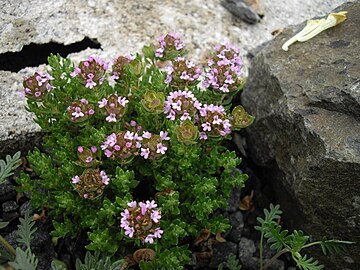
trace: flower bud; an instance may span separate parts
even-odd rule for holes
[[[46,95],[55,87],[50,84],[50,81],[55,79],[48,74],[47,74],[40,72],[35,72],[35,74],[25,79],[23,83],[25,95],[28,99],[39,101],[42,101],[46,96]]]
[[[72,182],[75,187],[76,191],[79,193],[80,197],[87,199],[94,199],[98,197],[102,194],[104,189],[106,185],[108,185],[110,180],[104,171],[99,171],[99,169],[86,169],[81,176],[75,176],[72,178]]]
[[[188,119],[187,119],[176,128],[176,131],[177,139],[181,142],[185,144],[194,144],[197,139],[199,135],[198,129],[193,123],[193,122]]]
[[[141,103],[144,109],[149,112],[154,114],[158,114],[163,112],[163,110],[165,99],[164,94],[161,92],[150,91],[152,90],[148,91],[146,91],[141,100]]]
[[[244,108],[240,105],[238,105],[233,109],[232,114],[231,122],[234,129],[239,129],[247,127],[252,124],[255,118],[247,113]]]

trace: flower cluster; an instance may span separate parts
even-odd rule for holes
[[[72,122],[82,122],[86,120],[90,117],[95,113],[93,108],[92,105],[90,105],[86,99],[82,98],[80,101],[76,101],[72,102],[70,106],[67,109],[69,118],[70,118]]]
[[[164,155],[168,148],[166,142],[164,142],[170,140],[170,137],[168,137],[168,132],[160,131],[160,135],[154,134],[149,133],[151,132],[145,131],[144,131],[142,135],[141,151],[140,155],[145,159],[154,159]]]
[[[81,176],[77,175],[73,177],[71,181],[77,191],[82,198],[89,199],[93,199],[99,196],[103,193],[104,188],[108,185],[110,180],[105,171],[97,169],[86,169]]]
[[[196,66],[193,62],[182,57],[179,57],[172,61],[170,66],[167,67],[167,77],[165,81],[168,85],[169,85],[171,81],[173,85],[193,85],[197,83],[197,79],[200,77],[202,70],[201,68]]]
[[[138,203],[135,201],[128,203],[128,208],[124,210],[121,214],[122,217],[120,227],[124,229],[126,235],[131,238],[135,238],[139,239],[144,243],[154,244],[154,238],[161,238],[163,231],[160,227],[160,223],[161,215],[160,211],[157,207],[157,205],[153,199],[152,201],[140,202]]]
[[[41,101],[46,95],[49,92],[55,87],[51,85],[50,81],[54,79],[53,77],[46,73],[43,73],[39,71],[40,72],[35,72],[35,74],[25,79],[23,83],[25,96],[29,99],[33,99],[39,101]]]
[[[184,122],[187,119],[191,119],[192,116],[200,109],[202,104],[199,102],[191,91],[185,91],[177,90],[179,91],[170,92],[164,105],[164,113],[168,115],[165,117],[173,121],[177,118]]]
[[[205,76],[206,77],[203,83],[203,87],[207,88],[211,88],[217,91],[224,93],[234,92],[234,91],[238,90],[240,84],[239,75],[241,75],[243,64],[237,48],[233,47],[228,44],[223,45],[214,47],[215,52],[213,57],[208,60],[209,69]]]
[[[178,33],[175,33],[171,34],[167,34],[166,36],[162,36],[158,39],[159,41],[159,47],[156,49],[155,56],[161,59],[164,59],[175,57],[182,54],[182,49],[184,48],[184,44],[183,43],[180,39],[180,35]]]
[[[81,61],[78,67],[77,66],[71,74],[70,73],[71,77],[78,77],[81,82],[86,86],[84,87],[91,89],[98,85],[101,85],[103,82],[105,73],[108,67],[108,65],[100,58],[96,56],[89,56],[87,60],[85,61]]]
[[[106,138],[105,142],[101,145],[101,149],[104,150],[104,154],[109,158],[113,159],[118,158],[123,162],[127,163],[135,156],[139,155],[139,150],[141,147],[141,141],[144,139],[136,132],[126,131],[126,132],[120,130],[117,134],[113,133]]]
[[[124,56],[120,56],[115,59],[112,68],[112,77],[115,81],[124,77],[125,67],[129,64],[134,60],[134,57],[128,54],[129,55]]]
[[[83,167],[90,167],[98,163],[97,158],[99,156],[99,152],[97,147],[92,145],[90,149],[82,146],[78,146],[77,150],[79,161],[79,165]]]
[[[125,113],[126,108],[126,104],[129,102],[126,98],[121,96],[117,96],[117,94],[113,94],[106,98],[104,98],[98,102],[98,105],[102,113],[107,116],[106,119],[107,122],[117,122]]]
[[[208,135],[213,136],[225,136],[231,133],[231,124],[229,119],[226,119],[226,113],[224,108],[225,107],[211,104],[210,105],[204,104],[202,108],[199,110],[200,114],[200,120],[201,126],[200,139],[206,140],[208,137]]]

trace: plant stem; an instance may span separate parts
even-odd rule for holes
[[[15,258],[16,256],[16,252],[14,248],[0,235],[0,244],[2,244],[8,252],[14,256]]]
[[[263,242],[264,234],[263,232],[261,233],[260,242],[259,250],[260,256],[259,254],[260,258],[260,270],[263,270],[263,259],[262,254],[263,256],[262,252],[263,254]]]
[[[268,261],[267,262],[262,269],[265,270],[279,257],[283,254],[289,251],[285,248],[283,249],[277,253]]]
[[[322,244],[321,243],[321,241],[318,241],[314,242],[307,244],[302,247],[303,249],[306,248],[316,245]]]

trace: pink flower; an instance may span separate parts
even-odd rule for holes
[[[152,209],[157,207],[157,205],[154,200],[151,201],[147,200],[146,203],[146,205],[148,209]]]
[[[78,150],[79,153],[82,153],[83,151],[83,147],[82,146],[78,146],[77,150]]]
[[[101,170],[103,171],[100,171],[100,175],[102,179],[102,183],[105,185],[108,185],[110,180],[108,176],[106,175],[105,171]]]
[[[211,127],[209,122],[207,122],[201,125],[202,126],[204,131],[211,131]]]
[[[141,153],[139,154],[143,157],[145,158],[143,159],[148,159],[150,152],[149,148],[143,149],[145,148],[141,148]]]
[[[151,133],[147,131],[144,131],[142,135],[143,138],[150,139],[151,137]]]
[[[159,212],[160,211],[153,210],[155,211],[152,211],[151,215],[151,219],[156,223],[158,223],[161,218],[161,216]]]
[[[79,183],[80,181],[79,175],[78,177],[77,175],[72,178],[72,183],[75,184]]]
[[[168,137],[168,132],[164,131],[166,132],[162,131],[160,131],[160,135],[159,133],[161,139],[164,140],[170,140],[170,137]]]
[[[129,203],[128,202],[128,206],[132,208],[135,208],[137,206],[137,202],[135,201],[133,201]]]
[[[157,146],[156,154],[157,153],[165,154],[165,152],[167,149],[168,148],[161,143],[158,143]]]
[[[99,106],[99,108],[102,108],[107,105],[107,100],[108,99],[104,98],[102,100],[98,102]]]
[[[125,235],[129,236],[131,239],[133,236],[135,231],[134,228],[130,227],[127,227],[125,231]]]
[[[140,202],[139,205],[141,209],[141,214],[144,215],[145,215],[145,214],[147,211],[147,207],[145,203]]]
[[[111,122],[116,122],[117,120],[115,116],[117,116],[113,113],[110,113],[110,115],[106,117],[106,121],[110,123]]]
[[[154,233],[154,237],[157,238],[161,238],[162,233],[163,235],[163,230],[159,229],[161,228],[159,227],[155,229]]]
[[[154,242],[154,238],[153,240],[154,236],[155,235],[150,234],[148,235],[147,236],[144,241],[146,243],[153,244]]]

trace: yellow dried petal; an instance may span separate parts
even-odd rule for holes
[[[341,11],[341,12],[329,14],[327,18],[325,20],[324,18],[319,20],[309,20],[307,23],[306,27],[301,31],[284,43],[282,47],[283,50],[287,51],[289,46],[297,41],[302,42],[309,40],[323,31],[336,25],[346,20],[346,17],[347,11]]]

